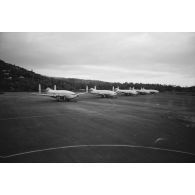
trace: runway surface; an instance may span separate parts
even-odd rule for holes
[[[79,98],[78,102],[58,102],[48,97],[35,96],[30,93],[6,93],[0,95],[0,162],[195,162],[195,96],[183,94],[165,93],[161,93],[157,95],[129,96],[121,96],[115,99],[99,98],[89,94],[83,95]]]

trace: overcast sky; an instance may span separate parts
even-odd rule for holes
[[[18,65],[44,75],[60,77],[76,78],[91,79],[107,81],[155,83],[168,84],[174,84],[184,86],[188,86],[195,85],[195,33],[79,33],[0,33],[0,58],[4,61]]]

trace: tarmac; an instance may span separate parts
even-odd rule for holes
[[[117,98],[101,98],[88,94],[81,95],[77,102],[58,102],[50,97],[36,96],[31,93],[17,92],[0,94],[0,162],[91,162],[95,163],[102,162],[107,163],[124,162],[138,162],[142,163],[147,162],[195,162],[195,96],[189,94],[161,93],[154,95],[126,96],[120,96]]]

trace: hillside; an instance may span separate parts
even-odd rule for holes
[[[38,84],[41,83],[43,89],[47,87],[49,87],[53,88],[54,84],[55,86],[56,84],[58,89],[63,89],[72,90],[85,89],[86,85],[90,86],[88,87],[92,87],[95,85],[99,86],[101,88],[107,88],[112,87],[112,84],[108,82],[97,81],[93,80],[88,80],[69,78],[57,78],[44,76],[36,73],[32,71],[30,71],[15,65],[9,64],[1,60],[0,61],[0,91],[37,91],[38,87]]]
[[[43,90],[47,87],[49,87],[53,88],[54,85],[57,85],[57,88],[60,89],[74,90],[85,89],[86,85],[90,86],[88,87],[92,87],[95,85],[100,89],[112,89],[112,85],[113,86],[117,87],[118,86],[122,89],[123,89],[131,87],[140,88],[142,87],[156,89],[162,91],[195,91],[195,87],[188,88],[184,88],[177,86],[166,85],[154,84],[130,83],[114,83],[101,81],[91,80],[87,80],[71,78],[57,78],[44,76],[31,71],[25,69],[15,65],[9,64],[1,60],[0,61],[0,91],[37,91],[38,89],[38,84],[41,83]]]

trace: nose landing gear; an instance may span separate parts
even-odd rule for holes
[[[63,101],[64,102],[68,101],[68,99],[64,96],[56,96],[56,100],[59,102]]]

